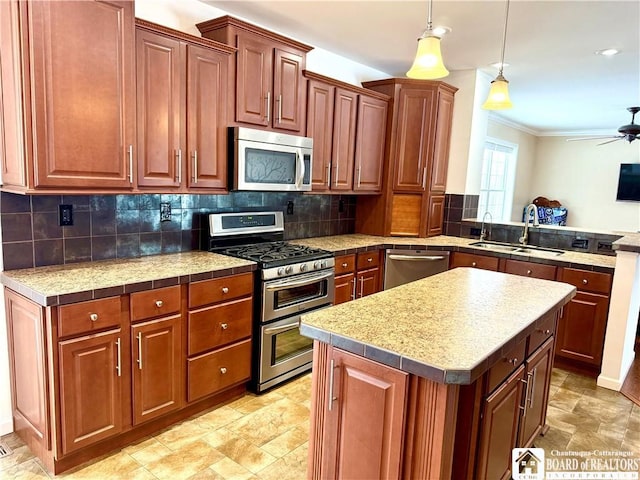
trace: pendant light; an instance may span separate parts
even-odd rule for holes
[[[433,0],[429,0],[427,28],[418,40],[418,46],[415,59],[409,71],[406,73],[407,77],[417,79],[436,79],[446,77],[449,73],[443,63],[440,46],[440,37],[434,33],[432,25],[432,4]]]
[[[512,104],[509,97],[508,86],[508,82],[503,75],[504,59],[506,42],[508,15],[509,11],[509,0],[507,0],[506,7],[504,31],[501,58],[498,76],[491,83],[490,91],[487,99],[482,106],[483,109],[492,110],[499,110],[512,108]]]

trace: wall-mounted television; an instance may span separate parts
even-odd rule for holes
[[[620,164],[620,170],[619,179],[616,200],[634,201],[640,201],[640,163],[634,163],[632,164]]]

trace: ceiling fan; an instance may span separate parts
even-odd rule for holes
[[[636,113],[640,112],[640,107],[628,107],[627,109],[632,115],[631,123],[618,128],[619,135],[607,136],[597,136],[567,139],[567,141],[574,141],[598,139],[605,139],[610,138],[610,140],[597,144],[598,146],[614,142],[620,140],[625,140],[630,143],[636,139],[640,139],[640,124],[635,124],[634,122]]]

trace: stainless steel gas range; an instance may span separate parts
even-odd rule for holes
[[[299,334],[300,313],[331,306],[334,299],[334,258],[331,252],[284,242],[284,224],[282,211],[272,212],[217,213],[208,215],[206,247],[209,251],[254,261],[258,264],[254,294],[254,312],[252,376],[251,386],[258,393],[300,373],[311,370],[313,341]]]

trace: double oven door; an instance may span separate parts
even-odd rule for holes
[[[332,268],[306,274],[263,282],[262,291],[262,306],[260,326],[259,358],[257,390],[261,391],[305,371],[311,369],[313,341],[299,334],[300,314],[330,306],[334,299],[334,272]]]

